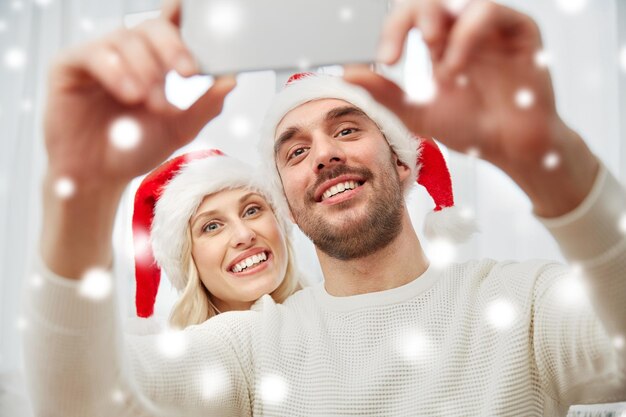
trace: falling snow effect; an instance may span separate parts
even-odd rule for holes
[[[305,70],[310,69],[311,65],[310,60],[306,58],[302,58],[298,60],[297,66],[299,70]]]
[[[467,149],[466,154],[470,157],[475,158],[479,158],[480,156],[480,150],[476,147],[471,147]]]
[[[534,95],[531,90],[524,88],[517,90],[515,97],[515,102],[517,106],[523,109],[529,108],[534,102]]]
[[[224,394],[228,385],[229,380],[227,372],[224,368],[215,366],[204,371],[201,375],[202,396],[206,399],[214,398]]]
[[[230,122],[229,127],[231,132],[236,138],[243,139],[248,139],[252,132],[252,127],[251,123],[247,117],[240,115],[233,117]]]
[[[428,246],[428,258],[432,266],[436,268],[444,268],[448,266],[455,260],[456,256],[456,249],[454,244],[444,239],[436,239],[431,242]]]
[[[545,169],[549,170],[553,170],[559,166],[560,162],[560,157],[558,153],[554,152],[549,152],[549,153],[545,155],[542,162]]]
[[[618,227],[621,232],[621,233],[626,234],[626,213],[623,213],[620,218]]]
[[[488,323],[497,330],[505,330],[511,327],[511,326],[515,321],[517,315],[515,307],[509,300],[503,299],[498,299],[488,304],[485,311],[485,316]]]
[[[615,348],[620,350],[624,349],[624,348],[626,344],[625,338],[621,336],[618,336],[613,339],[613,344]]]
[[[619,59],[622,70],[622,71],[626,73],[626,45],[621,47]]]
[[[29,99],[24,99],[21,104],[21,110],[25,112],[29,112],[32,110],[33,106],[32,101]]]
[[[420,331],[412,329],[401,335],[397,342],[397,347],[398,351],[402,357],[409,361],[415,361],[426,358],[432,350],[432,345],[428,337],[427,337]]]
[[[470,0],[445,0],[444,4],[447,9],[453,14],[458,15],[465,7],[469,1]]]
[[[18,317],[18,318],[15,325],[16,325],[16,328],[20,331],[24,331],[28,326],[28,322],[26,318],[22,317]]]
[[[130,257],[132,260],[133,258],[139,263],[144,263],[152,261],[151,253],[150,238],[148,233],[138,231],[133,233],[134,253]]]
[[[260,389],[261,395],[264,402],[271,403],[277,403],[282,402],[285,398],[287,394],[288,390],[288,386],[285,380],[281,377],[277,375],[267,375],[262,378]]]
[[[62,199],[67,199],[74,195],[76,189],[74,181],[70,178],[66,177],[62,177],[57,180],[54,185],[54,189],[56,196]]]
[[[552,60],[552,58],[550,54],[545,50],[539,50],[535,55],[535,63],[538,67],[542,68],[546,68],[547,67],[551,64]]]
[[[140,142],[142,135],[141,127],[137,121],[130,117],[121,117],[112,123],[109,133],[109,137],[112,144],[117,148],[121,150],[129,150],[135,148]]]
[[[114,403],[119,404],[123,403],[125,401],[126,397],[124,393],[120,389],[116,389],[112,391],[111,395],[111,399]]]
[[[17,48],[11,48],[5,53],[4,57],[5,65],[10,69],[17,70],[23,68],[26,62],[26,55],[21,49]]]
[[[459,74],[456,78],[456,82],[457,86],[462,88],[467,86],[469,81],[467,76],[464,74]]]
[[[557,283],[554,290],[555,297],[558,297],[557,301],[562,307],[575,308],[579,308],[582,306],[588,306],[589,302],[587,296],[587,291],[583,279],[583,271],[581,266],[577,264],[573,264],[568,275]]]
[[[339,16],[340,20],[344,22],[348,22],[352,20],[353,18],[354,13],[352,8],[348,7],[342,7],[339,12]]]
[[[43,281],[42,277],[38,274],[36,274],[32,276],[30,282],[31,286],[36,289],[40,289],[43,285]]]
[[[111,294],[112,288],[112,278],[110,273],[104,269],[94,268],[85,273],[80,282],[79,291],[78,289],[79,295],[94,301],[99,301],[105,299]]]
[[[236,4],[225,0],[221,2],[214,2],[207,10],[207,27],[211,34],[217,37],[224,38],[237,34],[243,22],[243,10]]]
[[[160,351],[164,356],[173,359],[182,356],[186,351],[188,343],[185,333],[179,330],[169,329],[159,335],[157,344]]]
[[[588,0],[556,0],[557,6],[564,12],[570,14],[574,14],[582,12],[586,6]]]
[[[94,22],[91,19],[87,18],[81,18],[79,24],[80,28],[85,32],[92,32],[95,28]]]

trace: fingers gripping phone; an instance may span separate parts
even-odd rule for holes
[[[389,7],[388,0],[182,0],[182,37],[199,64],[202,72],[213,75],[218,75],[269,69],[282,70],[292,69],[299,70],[314,67],[338,64],[374,62],[383,22]]]

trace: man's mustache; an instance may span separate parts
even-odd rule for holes
[[[306,191],[306,201],[315,202],[315,192],[324,182],[343,175],[356,175],[360,177],[365,181],[371,180],[374,176],[370,169],[363,167],[350,167],[346,165],[335,165],[335,166],[325,169],[318,174],[315,184]]]

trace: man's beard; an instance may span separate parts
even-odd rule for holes
[[[387,246],[398,236],[402,227],[403,194],[397,172],[391,168],[391,174],[381,172],[379,189],[374,190],[375,199],[371,203],[365,218],[355,220],[348,209],[343,211],[344,221],[336,226],[326,221],[325,216],[318,214],[312,214],[308,208],[318,204],[314,199],[313,192],[318,186],[329,179],[345,174],[357,174],[366,180],[369,185],[373,184],[373,174],[368,168],[350,168],[344,165],[338,165],[320,174],[316,183],[305,195],[305,204],[299,209],[289,205],[296,223],[300,228],[311,240],[317,248],[331,257],[341,260],[348,260],[361,258],[372,254]],[[339,203],[336,207],[340,208],[343,203]],[[345,204],[351,204],[349,199]]]

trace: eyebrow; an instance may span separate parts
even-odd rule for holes
[[[191,227],[193,228],[199,219],[204,219],[204,218],[212,216],[219,212],[219,210],[208,210],[210,211],[203,212],[198,214],[191,219]],[[261,195],[255,192],[251,191],[252,192],[247,193],[239,199],[238,203],[240,204],[244,202],[250,198],[252,196],[257,196],[262,197]]]
[[[324,117],[324,121],[327,123],[346,116],[356,116],[362,118],[371,119],[360,109],[353,106],[341,106],[328,111]],[[274,155],[278,154],[282,146],[294,136],[300,132],[299,127],[292,126],[285,130],[277,139],[274,146]]]

